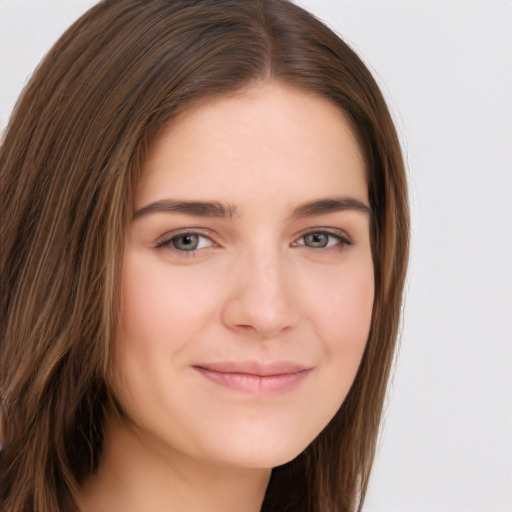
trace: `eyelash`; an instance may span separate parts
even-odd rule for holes
[[[334,250],[342,250],[348,246],[352,245],[352,242],[344,232],[340,230],[332,230],[320,229],[318,230],[312,230],[302,234],[302,235],[291,245],[295,247],[300,246],[313,249]],[[313,247],[305,245],[305,243],[298,243],[299,240],[303,240],[307,237],[313,235],[319,235],[328,237],[330,240],[325,247]],[[337,242],[331,245],[333,239]]]
[[[177,233],[173,233],[155,244],[157,249],[163,249],[167,248],[182,257],[191,257],[196,256],[199,250],[205,249],[216,245],[210,236],[204,234],[197,231],[185,231]],[[334,250],[340,251],[353,244],[352,242],[342,230],[334,230],[318,229],[305,232],[296,240],[290,245],[293,247],[303,247],[318,250],[323,250],[327,251]],[[201,239],[209,240],[209,247],[198,247],[188,250],[176,248],[174,244],[175,241],[187,237],[197,237]],[[309,246],[304,243],[299,243],[299,241],[304,241],[305,238],[314,235],[328,236],[328,241],[326,247],[313,247]],[[334,239],[336,243],[331,243]]]
[[[214,243],[211,237],[199,232],[195,231],[185,231],[177,233],[172,233],[171,235],[164,238],[156,244],[156,248],[158,249],[162,248],[163,249],[167,248],[177,253],[181,256],[192,256],[199,250],[205,247],[194,248],[189,250],[179,249],[175,247],[173,242],[181,238],[190,237],[196,237],[207,240],[212,244]]]

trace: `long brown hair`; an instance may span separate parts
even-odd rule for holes
[[[11,512],[77,510],[74,499],[81,481],[97,468],[101,448],[104,411],[110,404],[108,371],[117,316],[119,267],[133,188],[151,142],[176,113],[210,97],[231,93],[258,80],[274,80],[326,97],[339,106],[349,118],[366,160],[369,196],[373,213],[371,231],[376,291],[370,336],[356,379],[342,407],[320,436],[296,459],[273,471],[263,506],[264,511],[352,512],[361,508],[368,482],[400,320],[403,287],[407,263],[409,222],[405,173],[399,143],[386,104],[371,74],[353,51],[335,34],[307,12],[285,0],[104,0],[85,14],[58,41],[35,72],[15,108],[0,149],[1,195],[1,269],[2,291],[0,363],[0,396],[7,400],[13,415],[14,440],[1,455],[0,492],[4,510]]]

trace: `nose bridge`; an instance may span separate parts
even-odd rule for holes
[[[287,259],[276,244],[263,243],[247,251],[240,258],[237,266],[234,289],[226,308],[226,319],[230,326],[247,330],[257,334],[262,337],[271,337],[286,329],[296,325],[299,317],[291,277],[292,270]]]
[[[259,251],[249,258],[249,274],[251,277],[251,284],[256,295],[260,293],[265,297],[269,303],[275,300],[279,302],[283,301],[286,302],[287,291],[286,280],[286,271],[282,256],[273,247],[272,249]]]

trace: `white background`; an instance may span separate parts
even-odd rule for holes
[[[320,17],[345,38],[371,66],[387,96],[403,141],[410,176],[413,231],[412,262],[408,282],[406,315],[400,356],[390,397],[382,442],[364,512],[512,512],[512,67],[512,2],[508,0],[304,0],[299,2]],[[0,0],[0,130],[5,126],[16,97],[38,61],[65,28],[95,1],[89,0]]]

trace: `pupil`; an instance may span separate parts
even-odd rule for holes
[[[198,235],[182,235],[173,240],[173,244],[176,249],[188,251],[194,250],[198,244]]]
[[[306,238],[306,245],[312,246],[315,247],[326,247],[326,246],[328,242],[328,236],[322,233],[312,233],[314,234],[307,235]]]

